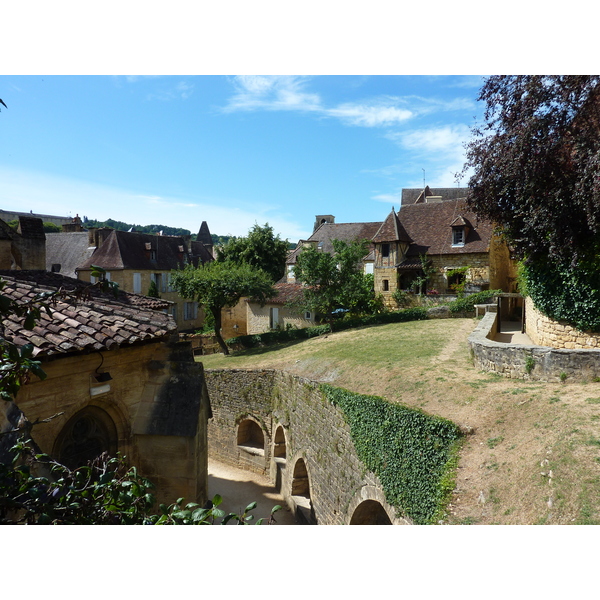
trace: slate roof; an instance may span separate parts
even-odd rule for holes
[[[492,223],[478,219],[474,213],[468,209],[464,200],[455,200],[436,203],[426,203],[403,206],[399,212],[398,216],[407,233],[413,241],[408,250],[407,257],[414,256],[425,253],[432,255],[441,254],[459,254],[488,252],[493,230]],[[464,223],[470,226],[464,246],[452,247],[452,224]]]
[[[442,196],[442,201],[451,200],[455,200],[461,198],[465,198],[469,192],[469,188],[432,188],[426,186],[424,191],[423,188],[406,188],[402,189],[401,203],[401,207],[404,207],[405,205],[424,202],[424,196]]]
[[[312,243],[316,242],[318,247],[325,253],[333,254],[333,239],[342,240],[348,243],[357,240],[371,240],[382,224],[379,220],[379,222],[355,223],[323,223],[318,228],[306,241]],[[297,256],[302,249],[302,245],[300,242],[296,249],[289,253],[286,264],[295,264]]]
[[[95,250],[95,246],[90,246],[88,232],[61,232],[46,234],[46,270],[51,272],[53,264],[61,264],[60,273],[69,277],[76,277],[76,268],[85,262],[91,257]]]
[[[189,263],[196,265],[212,260],[212,255],[201,242],[193,242],[189,247],[183,237],[177,236],[164,236],[132,232],[113,230],[91,257],[80,265],[78,269],[89,269],[93,264],[108,270],[130,269],[139,270],[170,270],[182,268]]]
[[[67,291],[89,288],[90,298],[75,301],[72,296],[57,299],[50,317],[44,310],[33,331],[23,329],[23,318],[12,315],[2,321],[3,337],[19,346],[31,343],[34,347],[34,356],[41,357],[74,354],[83,352],[114,349],[120,346],[160,340],[176,332],[176,324],[173,317],[161,311],[171,303],[158,299],[145,297],[120,291],[117,299],[111,293],[104,293],[87,283],[55,273],[43,271],[5,271],[0,271],[0,278],[7,282],[1,293],[20,303],[25,303],[44,291],[54,291],[61,288]]]

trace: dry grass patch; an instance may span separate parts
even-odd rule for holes
[[[600,523],[600,382],[562,384],[512,380],[474,370],[466,340],[478,322],[473,319],[450,319],[391,324],[345,331],[321,337],[269,348],[248,350],[228,357],[220,355],[202,357],[206,368],[274,368],[369,395],[378,395],[450,419],[472,433],[465,440],[457,475],[457,486],[446,523],[553,524]]]

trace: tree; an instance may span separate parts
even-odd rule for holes
[[[519,258],[523,259],[523,280],[536,306],[552,318],[565,320],[582,329],[599,329],[600,323],[600,76],[496,76],[486,79],[478,98],[486,103],[484,125],[474,128],[472,141],[468,144],[466,169],[473,168],[468,202],[477,215],[497,224]]]
[[[274,283],[283,277],[285,270],[285,263],[289,248],[288,242],[280,239],[279,234],[275,237],[273,228],[267,222],[264,226],[254,225],[246,237],[231,237],[225,245],[218,249],[217,260],[221,262],[229,261],[239,264],[246,263],[267,272]]]
[[[362,271],[361,260],[367,252],[367,245],[365,241],[355,241],[348,243],[341,240],[333,240],[334,254],[324,253],[312,247],[305,248],[298,256],[294,271],[296,279],[306,285],[303,291],[302,307],[324,316],[326,320],[331,321],[333,317],[333,311],[340,308],[346,309],[353,313],[369,312],[374,298],[372,279],[368,278]]]
[[[231,262],[221,262],[215,261],[196,268],[188,264],[184,270],[172,271],[172,285],[182,297],[197,301],[212,313],[214,320],[215,336],[224,354],[228,356],[229,350],[221,335],[221,312],[223,308],[235,306],[242,297],[251,297],[262,303],[276,294],[270,276],[262,270],[257,269],[246,263],[238,264]]]

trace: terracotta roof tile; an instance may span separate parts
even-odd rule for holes
[[[74,300],[72,296],[57,299],[51,306],[52,314],[50,318],[44,311],[32,331],[23,329],[23,319],[12,315],[3,322],[3,337],[20,346],[29,343],[34,344],[34,356],[46,356],[83,351],[91,349],[98,350],[111,348],[118,344],[128,344],[162,338],[176,332],[176,324],[171,316],[161,311],[165,306],[165,302],[148,298],[147,303],[154,306],[156,310],[140,306],[136,295],[120,292],[117,298],[110,294],[103,293],[89,284],[53,273],[42,271],[0,271],[0,278],[8,282],[1,293],[22,304],[32,299],[40,292],[61,289],[72,291],[78,288],[90,288],[91,297],[86,300]]]

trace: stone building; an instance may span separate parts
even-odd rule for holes
[[[42,220],[31,216],[19,216],[19,224],[17,230],[12,229],[5,221],[0,220],[0,269],[17,270],[44,269],[46,260],[45,237]]]
[[[21,413],[31,422],[59,415],[33,428],[33,439],[42,450],[70,467],[77,467],[104,451],[122,454],[157,486],[157,496],[160,502],[173,503],[179,496],[191,501],[205,502],[207,498],[207,421],[211,414],[201,363],[194,362],[190,344],[179,342],[175,321],[161,310],[167,305],[161,300],[120,292],[117,298],[80,281],[44,271],[0,271],[0,276],[7,284],[1,293],[19,303],[27,302],[40,292],[62,289],[68,292],[53,304],[51,316],[44,311],[33,330],[23,328],[23,317],[11,316],[2,323],[2,337],[20,347],[31,343],[34,358],[40,361],[47,376],[43,381],[34,376],[19,392],[16,405],[4,402],[0,425],[2,431],[12,430]]]
[[[75,269],[79,280],[94,282],[91,273],[92,264],[106,270],[106,278],[119,284],[120,289],[137,294],[148,294],[153,281],[161,298],[170,302],[170,311],[179,329],[183,331],[198,329],[204,324],[204,312],[197,302],[182,298],[171,286],[171,271],[184,268],[188,264],[198,266],[214,260],[212,252],[212,243],[208,247],[201,241],[192,242],[180,236],[165,236],[105,229],[89,230],[89,245],[96,248],[92,255]],[[203,222],[199,235],[206,240],[210,240],[208,226]],[[75,234],[60,234],[64,236]]]
[[[455,284],[464,284],[464,292],[474,292],[489,289],[501,289],[506,292],[513,291],[516,280],[516,270],[507,246],[494,232],[492,224],[477,218],[461,199],[447,200],[426,200],[403,206],[398,213],[392,210],[373,239],[375,246],[375,290],[382,293],[388,304],[393,305],[392,295],[397,290],[411,290],[415,280],[423,275],[423,259],[433,271],[426,282],[426,288],[442,294],[456,293]]]

